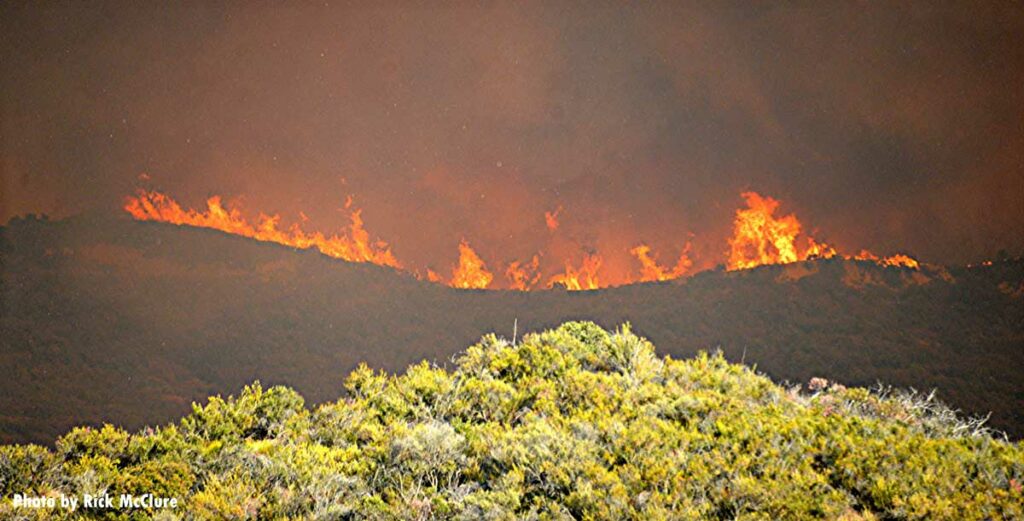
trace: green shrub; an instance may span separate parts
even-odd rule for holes
[[[1011,519],[1024,517],[1024,450],[1019,443],[996,438],[976,420],[963,419],[928,396],[899,390],[848,388],[816,378],[807,392],[778,386],[747,368],[706,352],[686,361],[657,357],[651,344],[628,331],[608,332],[589,322],[574,322],[540,334],[527,335],[516,346],[491,334],[458,358],[451,372],[421,362],[400,376],[388,376],[361,366],[346,379],[347,397],[307,410],[301,397],[284,387],[247,386],[238,397],[211,398],[176,425],[130,434],[113,427],[75,429],[57,441],[54,451],[34,446],[0,446],[0,516],[75,517],[84,513],[13,511],[11,494],[149,493],[180,498],[182,506],[176,511],[84,512],[94,517],[189,519],[844,519]]]

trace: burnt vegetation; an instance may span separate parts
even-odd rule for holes
[[[745,363],[779,381],[805,382],[815,376],[866,387],[881,382],[902,389],[914,388],[972,416],[992,415],[986,425],[1018,439],[1024,432],[1024,264],[1018,259],[994,259],[993,264],[968,267],[883,268],[869,262],[828,259],[733,272],[711,270],[686,279],[582,292],[463,291],[423,282],[389,268],[340,261],[315,253],[200,229],[88,216],[53,222],[35,218],[17,219],[0,229],[0,408],[0,441],[47,443],[76,425],[112,422],[131,430],[181,417],[206,396],[231,393],[255,380],[293,387],[315,405],[344,394],[343,376],[364,362],[373,368],[396,372],[423,360],[449,365],[456,350],[492,330],[511,338],[514,323],[530,331],[555,326],[567,320],[588,319],[607,327],[628,322],[666,354],[680,358],[719,348],[728,360]]]

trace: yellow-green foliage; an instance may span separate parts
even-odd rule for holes
[[[236,398],[212,398],[177,425],[131,434],[112,427],[76,429],[59,439],[53,451],[34,446],[0,447],[0,517],[73,518],[67,511],[12,511],[11,494],[151,493],[179,498],[183,505],[175,511],[89,511],[88,516],[116,519],[410,519],[1014,519],[1023,518],[1024,451],[1020,444],[1001,440],[929,400],[909,393],[873,392],[816,382],[811,392],[782,388],[747,368],[706,353],[685,361],[656,358],[652,345],[627,330],[610,333],[592,323],[568,323],[555,330],[527,336],[517,346],[491,335],[467,350],[450,372],[424,363],[411,367],[403,376],[387,376],[361,366],[347,378],[348,397],[309,411],[295,391],[250,385]]]

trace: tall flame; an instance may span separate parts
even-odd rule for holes
[[[460,253],[458,266],[454,269],[450,285],[455,288],[470,289],[483,289],[488,287],[493,279],[493,274],[488,271],[483,261],[469,245],[464,239],[460,242],[459,249]]]
[[[630,250],[629,252],[641,262],[641,269],[640,282],[672,280],[681,277],[692,267],[693,263],[689,257],[690,243],[687,243],[682,252],[675,266],[670,269],[661,267],[651,255],[651,248],[644,243]]]
[[[552,287],[559,286],[572,291],[597,289],[601,288],[597,271],[600,269],[603,260],[598,254],[585,254],[582,263],[578,269],[574,268],[570,261],[566,261],[565,266],[565,272],[551,277],[548,282],[548,287]]]
[[[783,264],[815,258],[831,258],[839,256],[845,259],[870,260],[884,266],[919,269],[919,262],[903,253],[881,258],[864,249],[855,256],[840,255],[835,248],[826,243],[817,241],[812,237],[806,237],[807,248],[798,251],[798,237],[801,232],[801,224],[794,214],[778,217],[774,215],[779,206],[778,200],[752,192],[743,192],[742,197],[746,200],[747,208],[737,210],[734,222],[734,232],[729,242],[730,248],[727,265],[728,270],[740,270],[768,264]]]
[[[172,198],[159,192],[139,190],[136,195],[127,197],[124,209],[136,219],[165,222],[174,224],[214,229],[262,241],[273,242],[297,248],[316,248],[325,255],[353,262],[365,262],[397,268],[402,268],[385,241],[372,241],[361,217],[361,210],[353,210],[350,215],[351,223],[346,234],[325,236],[320,232],[306,233],[296,224],[285,230],[277,228],[281,217],[261,214],[254,225],[245,219],[237,208],[225,208],[219,196],[209,197],[205,211],[191,209],[185,210]]]
[[[778,201],[770,197],[764,197],[754,192],[745,192],[741,194],[746,201],[748,208],[737,210],[734,222],[734,233],[729,242],[730,250],[728,261],[728,270],[746,269],[766,264],[790,263],[799,260],[796,249],[795,239],[801,230],[801,226],[794,214],[776,218],[774,214],[779,205]]]
[[[519,261],[514,261],[509,264],[506,270],[505,274],[509,281],[509,285],[510,289],[525,291],[533,288],[539,281],[541,277],[539,262],[540,264],[540,259],[538,255],[534,255],[529,263],[522,263]]]

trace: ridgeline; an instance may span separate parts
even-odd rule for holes
[[[553,290],[531,292],[459,290],[421,281],[387,268],[341,261],[319,254],[208,230],[100,217],[80,216],[59,221],[25,218],[0,228],[0,443],[47,443],[76,426],[112,423],[130,430],[168,422],[189,413],[191,402],[235,392],[252,381],[294,388],[312,404],[331,402],[344,391],[342,377],[361,363],[393,373],[424,360],[442,364],[485,332],[496,331],[512,339],[514,326],[537,331],[582,318],[609,327],[628,322],[673,358],[691,358],[701,351],[720,349],[728,360],[750,363],[777,381],[805,382],[816,376],[869,388],[880,381],[899,388],[935,389],[940,400],[973,416],[991,415],[988,424],[1020,440],[1024,432],[1024,260],[1005,259],[970,267],[923,266],[921,270],[877,266],[874,262],[832,259],[730,272],[715,269],[674,281],[577,292]]]

